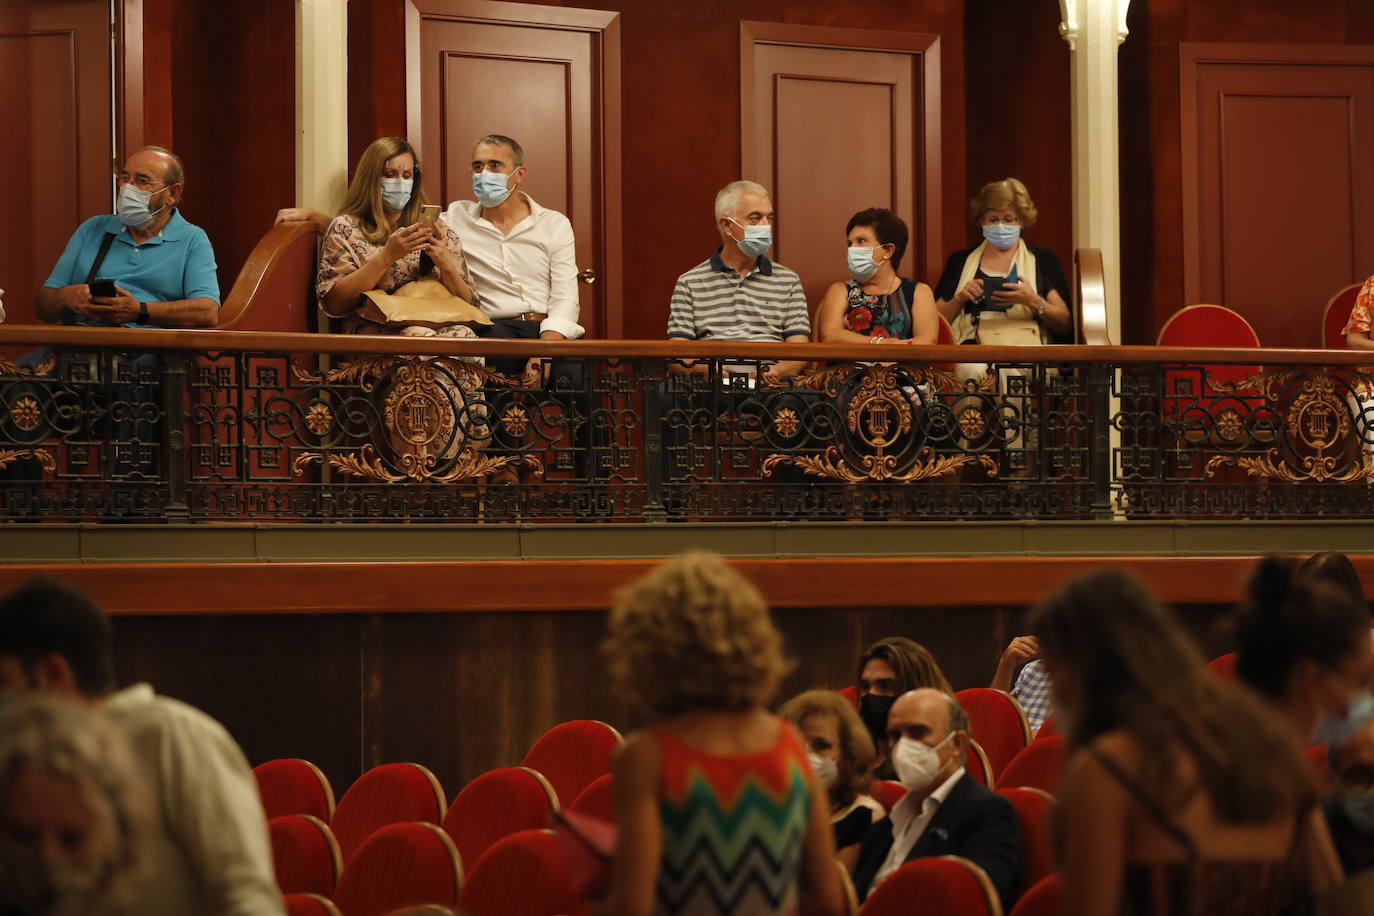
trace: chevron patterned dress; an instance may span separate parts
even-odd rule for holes
[[[779,738],[773,749],[757,754],[723,757],[699,752],[665,730],[652,731],[661,750],[663,854],[657,890],[657,913],[680,916],[778,916],[798,912],[798,879],[812,800],[807,781],[805,753],[793,730],[779,721]]]

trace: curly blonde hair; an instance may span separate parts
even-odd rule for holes
[[[1010,208],[1018,214],[1023,229],[1028,229],[1034,226],[1038,216],[1038,212],[1024,184],[1015,178],[1009,177],[1002,180],[986,183],[969,202],[970,218],[975,225],[981,225],[984,214],[989,211]]]
[[[868,791],[870,784],[870,771],[876,757],[876,749],[866,727],[850,702],[834,690],[813,689],[790,699],[779,709],[779,716],[793,723],[800,731],[805,719],[811,716],[830,716],[836,720],[839,743],[838,777],[831,791],[831,803],[835,806],[847,805],[859,795]]]
[[[609,635],[603,646],[612,677],[619,687],[633,695],[653,716],[668,717],[698,709],[743,711],[769,702],[788,669],[782,650],[782,641],[759,591],[717,554],[693,551],[663,563],[620,593],[609,618]]]

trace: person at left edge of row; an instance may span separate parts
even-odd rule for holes
[[[179,210],[185,187],[184,167],[178,156],[163,147],[147,146],[132,154],[119,174],[116,213],[89,218],[73,234],[48,279],[35,296],[35,313],[44,322],[100,326],[187,328],[211,327],[217,322],[220,299],[213,248],[205,232],[184,219]],[[90,285],[97,280],[114,281],[107,295],[95,295]]]

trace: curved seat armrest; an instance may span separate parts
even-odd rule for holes
[[[1104,268],[1101,250],[1093,248],[1080,248],[1074,252],[1075,293],[1077,300],[1075,312],[1076,328],[1076,343],[1087,345],[1110,345],[1108,326]]]
[[[275,226],[264,235],[251,252],[221,308],[216,330],[307,331],[315,305],[314,284],[318,258],[317,251],[318,229],[312,222],[291,222]]]

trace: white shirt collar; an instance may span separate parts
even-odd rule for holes
[[[909,793],[894,806],[891,813],[894,837],[904,832],[915,818],[924,813],[931,807],[937,807],[943,804],[955,785],[966,772],[966,767],[962,766],[957,769],[931,793],[917,804],[915,795]]]
[[[546,209],[540,205],[527,193],[518,190],[514,192],[522,195],[530,209],[530,214],[512,229],[512,233],[518,228],[524,225],[527,221],[532,224],[537,222]],[[475,222],[482,223],[495,228],[482,214],[482,205],[476,200],[461,200],[456,202],[469,216]]]

